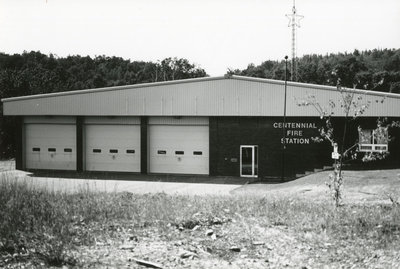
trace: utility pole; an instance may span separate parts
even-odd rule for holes
[[[297,31],[296,31],[300,26],[300,20],[304,18],[304,16],[300,15],[297,14],[297,11],[295,5],[295,0],[293,0],[293,3],[292,14],[286,14],[286,16],[289,20],[289,24],[288,27],[291,27],[292,33],[291,47],[292,49],[292,56],[291,63],[292,61],[291,68],[291,80],[293,81],[297,81],[298,70],[297,69]]]
[[[288,56],[285,56],[285,76],[284,95],[284,109],[283,126],[282,131],[283,131],[282,135],[283,139],[282,152],[282,182],[286,181],[285,180],[285,161],[286,141],[286,113],[287,93],[287,64]]]

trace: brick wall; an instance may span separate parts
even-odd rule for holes
[[[284,117],[210,117],[210,175],[240,176],[240,145],[258,145],[259,178],[267,180],[279,180],[284,172],[285,177],[292,177],[296,174],[312,171],[316,168],[321,168],[325,165],[332,165],[333,162],[331,158],[332,147],[329,142],[316,143],[310,138],[319,135],[318,129],[324,124],[320,118],[286,118],[288,125],[284,130],[281,125]],[[400,127],[390,130],[390,135],[395,138],[389,144],[390,155],[386,160],[377,162],[374,166],[400,166]],[[348,126],[346,146],[350,146],[357,142],[358,134],[357,127],[370,128],[376,128],[376,118],[363,118],[351,122]],[[332,122],[335,128],[335,139],[342,140],[344,118],[333,118]],[[312,128],[297,128],[295,123],[311,124]],[[283,157],[283,148],[281,139],[286,137],[287,142]],[[372,164],[363,164],[358,160],[358,165],[368,167]]]
[[[281,139],[284,138],[282,125],[283,121],[283,117],[210,117],[210,175],[221,175],[240,176],[240,145],[257,145],[259,153],[259,177],[274,177],[278,178],[282,176],[282,164],[284,159],[284,175],[288,177],[312,167],[322,167],[325,162],[330,159],[322,157],[326,154],[327,147],[327,143],[316,144],[312,141],[311,137],[318,135],[318,128],[296,128],[294,123],[299,123],[312,124],[317,127],[320,123],[319,118],[287,118],[285,122],[291,126],[285,128],[287,141],[284,158],[283,157],[283,147]]]

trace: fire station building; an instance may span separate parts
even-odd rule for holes
[[[332,164],[330,143],[316,143],[314,139],[323,123],[315,106],[298,106],[306,98],[315,98],[321,108],[332,112],[332,121],[336,123],[339,131],[344,116],[340,104],[341,96],[336,87],[254,78],[238,76],[224,76],[151,83],[27,96],[3,99],[5,116],[15,116],[19,122],[17,163],[17,169],[32,170],[40,169],[49,170],[103,171],[155,174],[187,174],[253,177],[267,179],[281,176],[282,172],[288,177]],[[356,99],[369,105],[356,123],[366,129],[375,127],[377,119],[400,120],[400,94],[395,94],[349,89]],[[392,138],[387,146],[390,154],[388,162],[400,164],[400,131],[394,129],[388,133]],[[370,147],[380,148],[375,139],[371,138]],[[355,129],[350,137],[357,139],[358,135]]]

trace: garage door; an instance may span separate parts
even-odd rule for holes
[[[183,120],[179,126],[179,119],[171,124],[152,124],[149,121],[149,153],[150,165],[149,169],[151,173],[163,173],[186,174],[209,174],[209,125],[195,125],[197,120],[193,120],[193,125],[183,125],[191,122]]]
[[[75,125],[69,124],[54,124],[32,123],[25,123],[25,156],[26,168],[31,169],[75,170],[76,170],[76,129]]]
[[[95,124],[85,124],[85,153],[86,151],[85,166],[87,171],[105,171],[128,172],[140,172],[140,124],[101,124],[100,120]],[[119,123],[116,119],[114,122]]]

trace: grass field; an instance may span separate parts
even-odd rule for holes
[[[322,189],[321,180],[315,182],[311,179],[301,179],[281,185],[249,185],[246,192],[239,190],[230,196],[192,196],[157,194],[106,193],[94,192],[84,189],[72,194],[35,189],[28,184],[17,182],[7,173],[0,173],[0,267],[11,268],[37,268],[62,266],[81,268],[145,268],[151,265],[166,268],[387,268],[400,268],[400,206],[390,201],[384,194],[389,190],[395,201],[398,194],[394,188],[399,180],[398,171],[375,173],[360,171],[350,175],[346,187],[350,190],[357,187],[364,192],[376,191],[383,196],[375,196],[374,202],[352,196],[342,207],[336,208],[322,191],[305,197],[316,184]],[[358,175],[352,181],[351,176]]]

